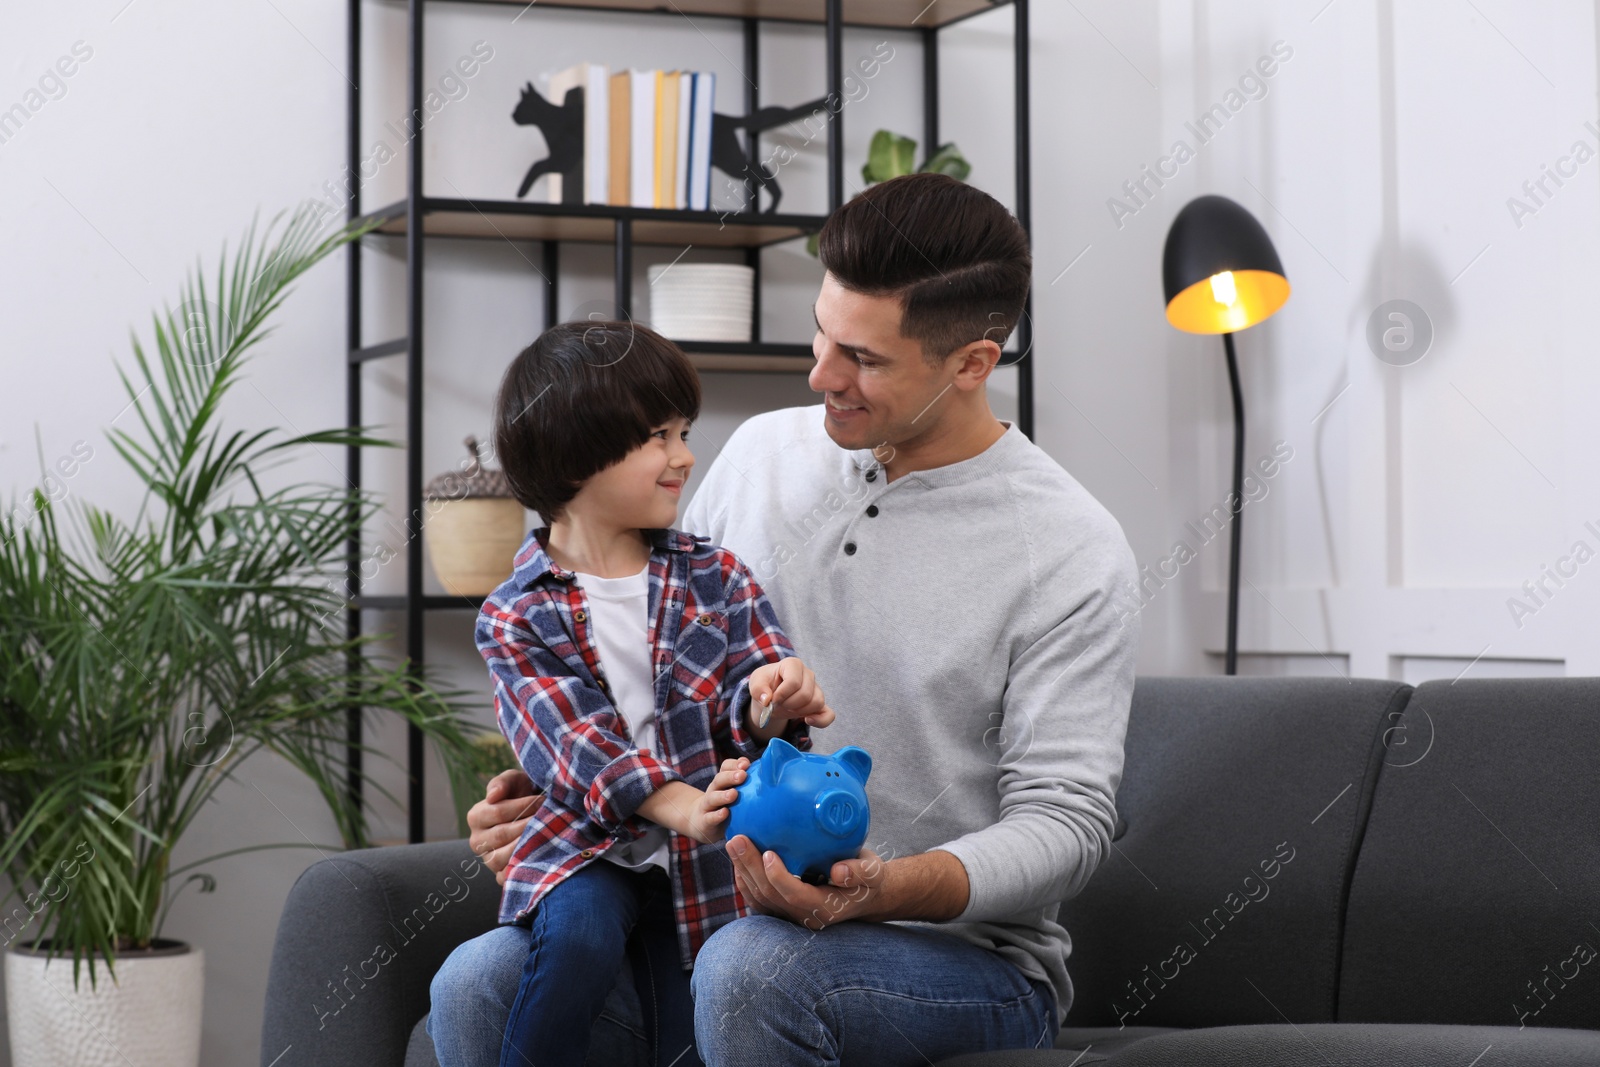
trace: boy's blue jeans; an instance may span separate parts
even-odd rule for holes
[[[670,885],[664,872],[655,866],[636,873],[603,860],[586,865],[547,894],[523,924],[503,926],[456,949],[434,980],[428,1029],[442,1067],[582,1065],[588,1057],[591,1031],[625,961],[631,965],[645,1033],[651,1037],[656,1067],[700,1067],[693,1040],[693,1012],[688,973],[681,969]],[[605,1060],[624,1050],[634,1053],[632,1033],[620,1025],[604,1034],[613,1044]]]
[[[631,964],[646,1031],[651,1037],[654,1067],[702,1067],[695,1049],[689,975],[681,967],[671,888],[666,872],[655,865],[636,872],[602,860],[586,865],[545,895],[528,918],[529,940],[517,995],[512,1003],[501,1050],[500,1067],[583,1067],[588,1055],[590,1031],[625,959]]]

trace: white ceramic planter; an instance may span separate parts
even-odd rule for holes
[[[103,964],[96,965],[96,985],[91,989],[86,961],[75,989],[71,956],[52,959],[13,947],[5,956],[6,1001],[13,1067],[198,1067],[203,993],[203,951],[173,941],[171,954],[123,955],[116,962],[117,981],[112,981]]]

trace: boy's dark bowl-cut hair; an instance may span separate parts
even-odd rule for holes
[[[963,345],[988,338],[1002,347],[1020,318],[1031,281],[1032,261],[1027,235],[1015,217],[992,196],[946,175],[916,172],[871,186],[840,207],[826,222],[819,235],[819,260],[844,288],[871,296],[896,296],[903,305],[901,335],[920,342],[926,359],[935,364]]]
[[[549,523],[556,520],[587,479],[625,457],[631,450],[646,442],[655,428],[679,416],[693,422],[699,415],[701,393],[698,373],[679,347],[648,328],[626,321],[579,321],[557,325],[544,332],[512,361],[503,378],[495,402],[494,445],[514,497]]]

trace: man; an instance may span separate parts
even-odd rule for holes
[[[692,972],[697,1049],[708,1067],[784,1062],[919,1064],[970,1051],[1051,1046],[1071,1001],[1068,933],[1057,922],[1059,903],[1080,890],[1110,848],[1138,633],[1134,558],[1116,521],[1063,468],[990,410],[985,384],[1021,314],[1032,271],[1026,237],[1015,219],[987,194],[943,176],[914,174],[867,189],[828,219],[818,249],[827,273],[816,302],[811,385],[825,404],[760,414],[739,427],[708,471],[681,524],[747,559],[795,645],[826,689],[837,721],[812,735],[817,753],[856,743],[872,753],[870,847],[833,867],[829,886],[807,885],[740,835],[726,843],[738,889],[753,913],[721,928],[705,943]],[[473,848],[499,871],[526,817],[527,776],[508,771],[470,815]],[[511,992],[482,959],[451,960],[435,981],[435,1010],[490,1020]]]

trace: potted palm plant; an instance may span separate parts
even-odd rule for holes
[[[365,229],[323,234],[310,205],[259,234],[253,223],[230,262],[225,246],[211,289],[197,266],[178,308],[156,315],[152,350],[134,340],[132,365],[118,368],[137,426],[109,432],[113,445],[144,488],[143,502],[130,522],[74,498],[54,502],[39,490],[0,519],[0,879],[10,885],[0,908],[12,1046],[18,1067],[86,1063],[193,1065],[198,1061],[201,949],[161,938],[166,911],[183,886],[215,887],[204,861],[173,867],[174,848],[216,791],[249,757],[267,749],[291,763],[326,802],[347,848],[367,843],[367,813],[349,784],[346,743],[349,711],[398,717],[423,729],[455,778],[470,778],[473,760],[462,695],[437,688],[409,665],[381,663],[367,636],[350,640],[344,626],[346,545],[379,506],[373,495],[312,482],[269,488],[266,472],[318,445],[386,444],[355,428],[300,434],[225,429],[222,402],[298,276]]]

